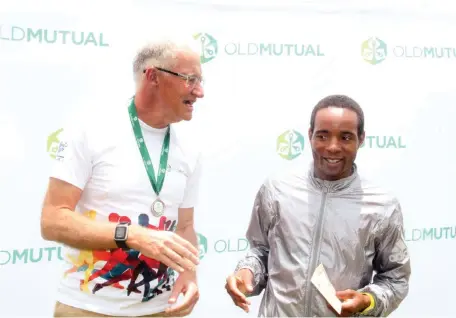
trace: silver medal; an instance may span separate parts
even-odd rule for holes
[[[164,213],[165,207],[164,202],[157,198],[153,203],[151,207],[151,211],[152,213],[155,217],[159,217],[163,215]]]

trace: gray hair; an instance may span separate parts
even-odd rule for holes
[[[154,66],[156,67],[169,68],[175,65],[178,53],[183,53],[198,54],[198,52],[191,44],[184,42],[176,42],[169,40],[160,41],[146,44],[137,52],[133,62],[133,71],[135,84],[138,86],[141,80],[144,69]]]

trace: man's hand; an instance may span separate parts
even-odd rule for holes
[[[169,304],[175,304],[181,292],[184,296],[183,303],[173,308],[168,308],[165,312],[166,316],[178,317],[182,317],[190,314],[199,299],[199,293],[197,285],[195,273],[191,272],[185,272],[180,274],[174,285],[171,295],[169,299]]]
[[[180,273],[184,273],[184,270],[195,271],[196,266],[199,262],[198,251],[191,243],[180,236],[170,231],[157,231],[133,225],[130,226],[129,237],[127,241],[127,245],[134,249],[139,251],[145,256],[157,260]]]
[[[371,302],[369,296],[360,293],[354,290],[348,289],[347,290],[341,291],[336,292],[336,296],[342,301],[342,311],[340,317],[347,317],[351,316],[356,313],[362,312],[363,311],[370,306]]]
[[[250,302],[245,295],[253,291],[253,274],[251,270],[247,269],[241,269],[235,273],[231,275],[226,279],[226,283],[225,287],[228,293],[231,297],[236,306],[241,308],[248,313],[249,309]]]

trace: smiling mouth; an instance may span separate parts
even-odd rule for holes
[[[342,161],[342,159],[338,159],[324,158],[324,160],[331,164],[336,164]]]
[[[184,104],[186,104],[188,106],[192,106],[194,102],[195,101],[188,100],[184,100]]]

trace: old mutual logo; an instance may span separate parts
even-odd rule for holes
[[[0,40],[19,42],[41,43],[52,44],[64,44],[62,45],[70,44],[78,46],[109,47],[109,45],[106,41],[103,33],[90,32],[86,31],[61,30],[47,29],[42,28],[36,29],[20,26],[12,26],[0,24]]]
[[[198,244],[199,250],[199,257],[200,261],[207,253],[208,251],[208,243],[207,238],[203,235],[199,233],[197,233]]]
[[[456,239],[456,225],[447,225],[447,226],[428,228],[414,228],[410,230],[405,230],[405,237],[406,241],[421,241],[444,240],[448,240],[452,239],[452,240]]]
[[[446,47],[431,45],[415,44],[409,45],[389,43],[388,48],[385,42],[376,37],[372,37],[362,43],[362,50],[361,55],[365,61],[373,65],[379,64],[386,59],[387,55],[396,58],[404,58],[435,59],[448,58],[454,59],[456,56],[456,47]]]
[[[206,33],[198,33],[194,35],[192,37],[200,43],[200,59],[203,64],[208,62],[212,60],[217,56],[218,52],[218,46],[217,42],[214,37]]]
[[[401,136],[366,136],[364,142],[360,147],[361,148],[369,148],[390,149],[395,149],[406,148],[406,145]]]
[[[385,42],[376,37],[372,37],[362,43],[361,55],[365,61],[373,65],[379,64],[386,59],[387,55],[387,46]]]
[[[279,155],[284,159],[288,160],[292,160],[298,157],[303,152],[304,146],[304,136],[296,130],[288,130],[283,133],[277,138],[277,143],[276,150]]]
[[[61,247],[53,246],[55,247],[35,248],[18,249],[10,250],[0,250],[0,266],[10,264],[28,264],[40,262],[50,262],[61,261],[63,260]]]
[[[60,141],[58,137],[63,130],[63,128],[62,128],[60,129],[59,129],[49,135],[47,141],[47,151],[51,158],[54,159],[56,158],[56,155],[59,149],[60,143]]]
[[[230,56],[277,56],[290,57],[294,56],[305,57],[325,57],[324,51],[319,44],[311,43],[283,43],[261,42],[249,42],[241,41],[222,43],[207,33],[197,33],[192,37],[200,43],[200,49],[201,63],[206,63],[212,60],[220,53]]]

